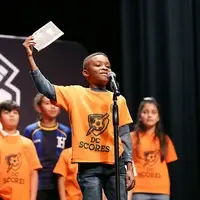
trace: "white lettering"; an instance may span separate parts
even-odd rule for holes
[[[65,147],[65,142],[66,138],[65,137],[61,137],[57,136],[57,148],[61,148],[64,149]]]

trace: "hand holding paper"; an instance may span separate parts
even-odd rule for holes
[[[51,20],[50,22],[49,22],[32,34],[34,41],[36,44],[33,46],[39,51],[40,51],[45,48],[56,40],[64,34]]]

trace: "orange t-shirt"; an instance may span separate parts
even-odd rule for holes
[[[94,91],[89,88],[85,88],[81,86],[55,86],[56,94],[57,105],[63,107],[67,111],[68,111],[72,129],[72,146],[73,150],[72,157],[72,162],[100,162],[104,163],[113,164],[114,162],[114,133],[112,115],[113,93],[108,91],[104,92]],[[123,96],[119,96],[117,102],[119,110],[119,127],[127,124],[132,123],[132,120],[127,107],[125,98]],[[123,151],[122,141],[119,137],[119,154],[121,155]]]
[[[150,135],[148,135],[144,133],[139,133],[140,142],[136,145],[137,139],[135,132],[131,133],[133,148],[133,158],[134,162],[137,172],[136,181],[136,185],[134,189],[133,190],[134,193],[151,193],[170,194],[170,181],[168,171],[167,163],[177,160],[177,157],[175,149],[173,144],[170,138],[166,135],[167,145],[167,155],[166,159],[162,162],[161,163],[160,150],[160,146],[158,138],[154,139],[154,134]]]
[[[2,194],[6,192],[10,187],[12,191],[11,197],[12,195],[11,200],[30,200],[30,178],[31,178],[30,174],[32,170],[38,169],[42,167],[40,164],[35,148],[31,140],[24,137],[20,135],[10,136],[12,135],[5,136],[5,137],[0,134],[0,163],[1,167],[0,172],[0,186]]]
[[[53,172],[57,174],[59,174],[65,177],[65,182],[66,186],[65,187],[66,195],[66,199],[69,200],[82,200],[82,194],[79,185],[77,181],[78,165],[79,164],[71,163],[72,153],[72,148],[68,148],[63,150],[59,158]]]

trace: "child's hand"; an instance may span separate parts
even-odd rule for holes
[[[23,45],[25,48],[28,56],[32,56],[33,51],[33,47],[35,44],[35,43],[32,36],[30,36],[24,41]]]
[[[128,191],[134,188],[135,184],[135,177],[133,173],[133,169],[127,169],[126,176],[126,187],[127,191]]]

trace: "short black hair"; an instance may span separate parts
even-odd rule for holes
[[[6,101],[2,101],[0,104],[0,115],[4,109],[5,110],[11,112],[12,110],[16,110],[20,115],[20,106],[15,102],[11,100],[4,100]]]
[[[84,59],[83,64],[83,69],[86,69],[89,59],[90,59],[95,56],[100,55],[102,55],[108,58],[108,57],[105,53],[101,52],[97,52],[93,53],[89,55]]]

